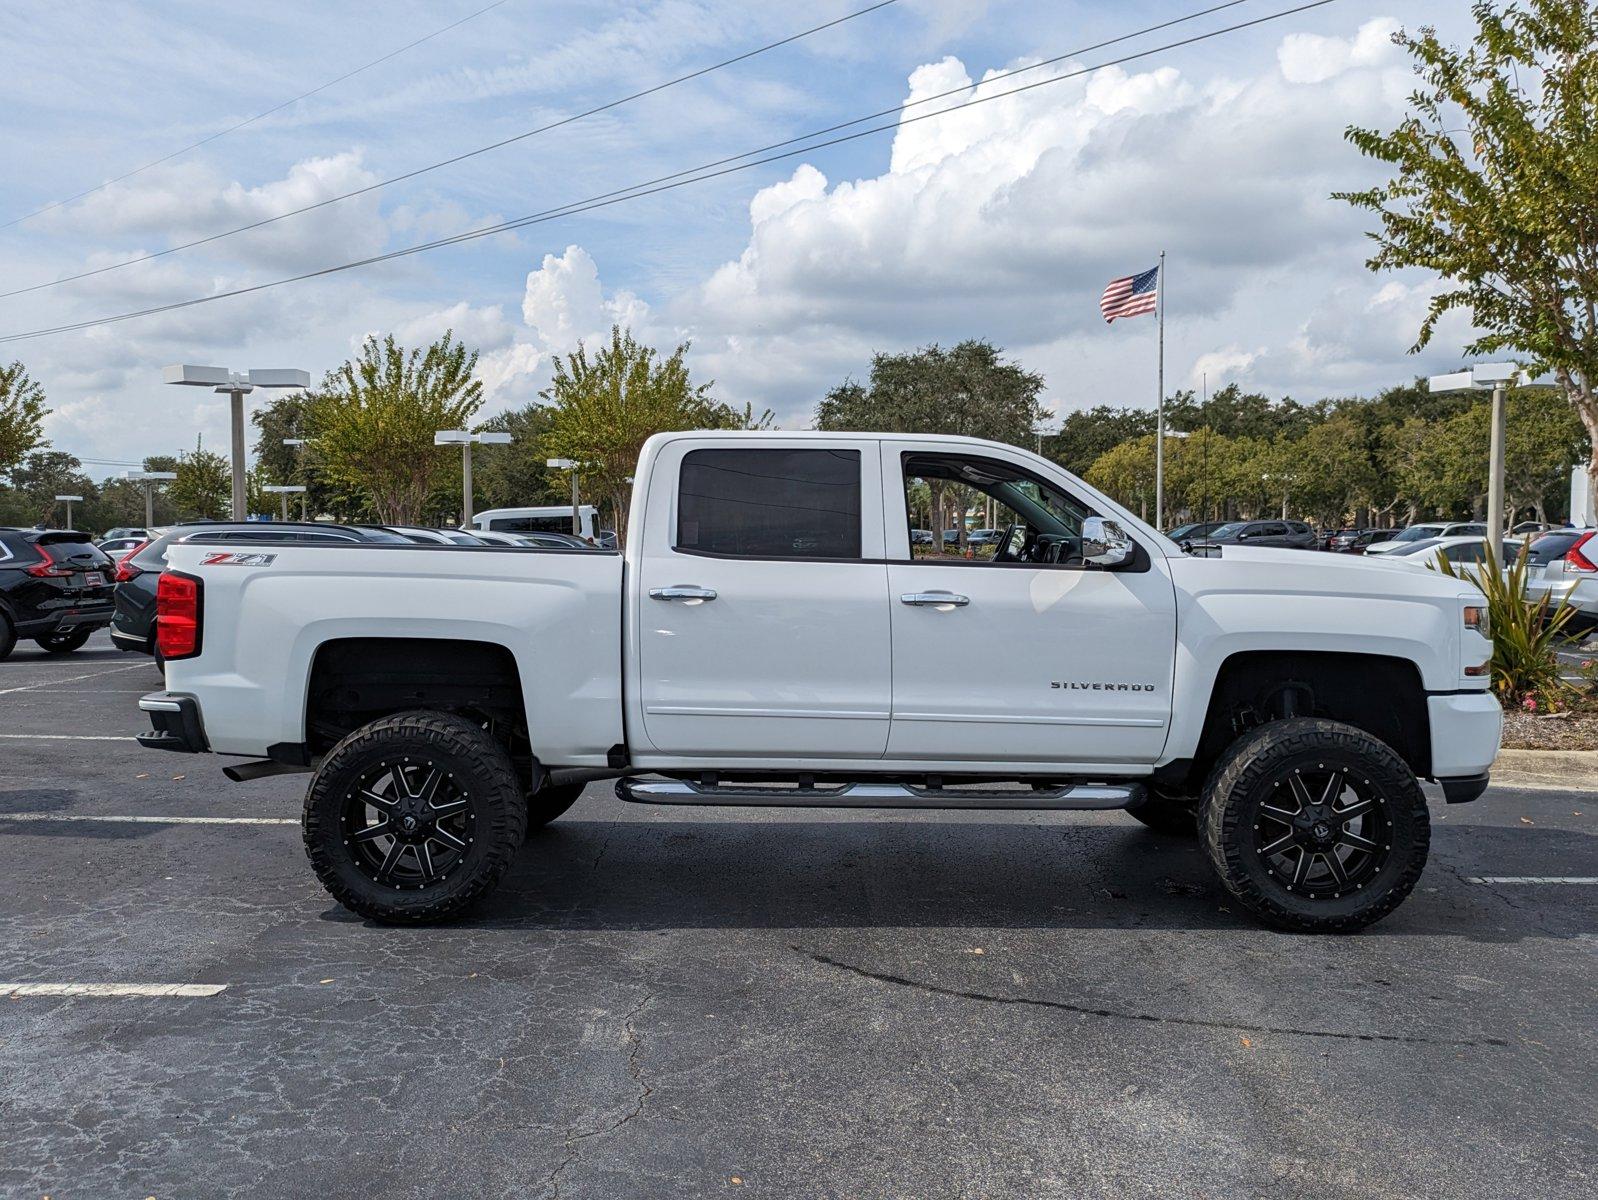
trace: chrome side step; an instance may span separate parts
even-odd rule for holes
[[[628,777],[617,780],[616,793],[622,800],[634,803],[680,805],[833,808],[1080,810],[1115,810],[1134,806],[1146,799],[1143,784],[1080,783],[1040,789],[979,786],[936,788],[897,783],[861,782],[837,785],[809,786],[731,783],[708,786],[680,780]]]

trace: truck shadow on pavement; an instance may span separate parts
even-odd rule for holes
[[[636,930],[699,928],[872,928],[876,927],[1258,929],[1258,924],[1220,889],[1194,843],[1136,828],[978,821],[717,821],[563,821],[533,833],[500,888],[463,924],[471,927]],[[1383,935],[1451,936],[1493,943],[1531,937],[1576,938],[1590,927],[1593,888],[1507,889],[1469,882],[1479,875],[1598,874],[1598,837],[1566,831],[1459,826],[1434,829],[1431,861],[1414,894],[1377,928]],[[334,908],[327,918],[359,920]]]

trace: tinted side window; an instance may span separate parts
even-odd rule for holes
[[[1285,536],[1287,532],[1287,526],[1280,524],[1268,524],[1256,527],[1251,531],[1257,536]]]
[[[859,452],[851,450],[795,449],[708,449],[692,451],[684,457],[680,475],[676,547],[680,549],[748,557],[857,558],[861,556],[861,492]]]

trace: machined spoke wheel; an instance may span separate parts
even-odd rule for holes
[[[526,832],[527,808],[516,772],[505,750],[483,727],[461,715],[417,710],[383,718],[351,733],[324,758],[307,793],[303,836],[313,867],[330,893],[352,911],[379,921],[410,923],[445,919],[465,909],[496,887]]]
[[[427,762],[417,762],[407,755],[394,762],[380,762],[361,774],[349,792],[344,811],[345,839],[356,865],[375,882],[395,888],[421,888],[444,878],[459,864],[475,837],[475,818],[470,799],[455,782],[453,775]]]
[[[1338,898],[1350,889],[1361,890],[1379,874],[1390,850],[1391,826],[1386,817],[1384,797],[1365,779],[1343,767],[1318,761],[1313,768],[1296,768],[1284,778],[1275,781],[1271,800],[1259,804],[1253,828],[1255,851],[1270,875],[1286,881],[1283,886],[1311,898]]]
[[[1379,919],[1397,907],[1413,888],[1425,864],[1429,843],[1429,820],[1424,797],[1410,768],[1386,743],[1355,727],[1317,717],[1270,722],[1240,737],[1214,767],[1205,790],[1199,822],[1202,845],[1223,886],[1235,898],[1271,925],[1299,931],[1351,931]]]

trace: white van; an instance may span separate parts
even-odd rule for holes
[[[474,514],[471,527],[475,530],[513,532],[537,532],[572,533],[573,507],[568,504],[543,506],[493,509]],[[596,506],[582,505],[577,508],[579,526],[576,535],[588,540],[597,540],[595,530]]]

